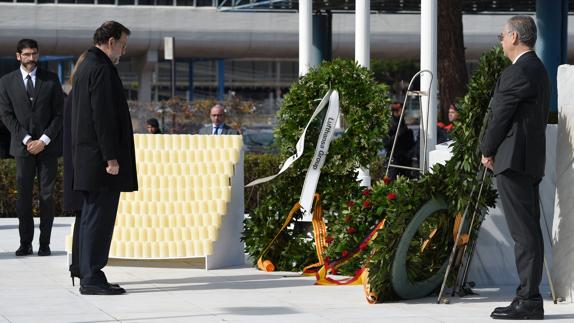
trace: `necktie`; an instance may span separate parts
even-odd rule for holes
[[[219,134],[218,132],[219,126],[214,126],[213,129],[213,133],[214,135],[218,135]]]
[[[30,75],[27,75],[26,80],[26,91],[28,96],[30,100],[33,100],[34,94],[34,88],[32,80]]]

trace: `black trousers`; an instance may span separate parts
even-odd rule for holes
[[[73,211],[75,218],[73,233],[72,256],[71,263],[69,267],[69,270],[72,276],[77,277],[81,277],[80,273],[79,248],[79,239],[81,227],[81,210],[79,211]]]
[[[33,186],[36,175],[38,176],[39,186],[39,191],[40,241],[40,245],[50,245],[51,232],[55,213],[53,193],[58,164],[56,156],[41,154],[24,157],[16,157],[16,180],[18,195],[16,206],[19,220],[19,225],[20,243],[23,245],[31,244],[34,236],[34,224],[32,207],[33,197]]]
[[[539,187],[540,178],[535,178],[530,175],[511,170],[507,170],[496,176],[497,185],[509,230],[514,241],[515,260],[520,282],[516,294],[519,298],[526,299],[540,298],[539,287],[542,278],[544,255],[544,244],[540,224],[540,210]]]
[[[107,284],[107,280],[102,270],[107,264],[120,195],[120,191],[90,191],[88,192],[83,192],[84,198],[79,236],[79,260],[81,280],[81,286],[92,285],[103,285]]]

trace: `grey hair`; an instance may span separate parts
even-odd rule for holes
[[[533,18],[529,16],[514,16],[509,19],[507,23],[509,30],[509,32],[513,31],[518,33],[518,37],[519,41],[530,48],[534,48],[537,38],[537,28],[535,22]]]

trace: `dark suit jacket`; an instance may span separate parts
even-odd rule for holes
[[[63,93],[57,74],[37,68],[34,100],[30,101],[27,95],[20,68],[0,78],[0,112],[1,118],[11,134],[10,154],[15,157],[25,157],[30,155],[22,141],[29,134],[33,140],[39,139],[44,134],[50,138],[50,143],[41,154],[60,156],[62,152],[62,138],[61,133],[62,125]]]
[[[116,68],[107,55],[96,47],[92,47],[88,51],[87,55],[83,63],[79,65],[74,78],[72,96],[71,134],[72,140],[72,159],[74,174],[74,190],[87,191],[133,191],[138,189],[132,122],[124,92],[124,88]],[[107,161],[116,159],[119,164],[119,175],[109,175],[106,171]]]
[[[223,135],[238,135],[239,133],[238,131],[230,127],[226,124],[223,124],[223,129],[222,129],[220,134]],[[198,134],[203,135],[209,135],[213,134],[213,127],[214,126],[210,125],[209,126],[205,126],[200,129],[198,133]]]
[[[494,156],[494,173],[498,174],[508,169],[525,173],[537,178],[542,178],[544,174],[546,150],[545,145],[545,133],[549,108],[550,86],[547,71],[533,50],[521,56],[516,63],[506,68],[498,80],[491,103],[491,112],[488,126],[480,146],[483,155],[489,157]]]

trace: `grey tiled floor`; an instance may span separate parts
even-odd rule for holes
[[[314,286],[314,278],[301,277],[293,273],[262,273],[248,266],[237,268],[207,271],[200,269],[195,262],[151,262],[149,267],[142,267],[140,262],[116,261],[105,269],[110,281],[120,283],[129,293],[119,296],[81,296],[77,287],[72,287],[67,270],[66,255],[64,251],[64,237],[69,231],[70,218],[57,218],[54,224],[52,239],[53,257],[28,256],[16,258],[13,253],[18,246],[17,219],[0,219],[0,322],[225,322],[400,322],[486,322],[493,307],[506,305],[512,294],[511,287],[477,289],[481,296],[452,299],[450,305],[436,305],[434,297],[411,301],[370,305],[365,302],[361,286],[340,287]],[[574,305],[570,303],[553,304],[548,300],[545,305],[546,319],[568,322],[574,322]]]

